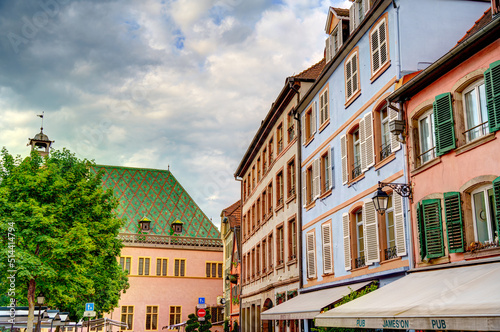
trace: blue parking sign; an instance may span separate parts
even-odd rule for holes
[[[85,311],[94,311],[94,303],[86,303],[85,307]]]
[[[200,297],[199,299],[198,297],[198,304],[205,304],[205,298],[204,297]]]

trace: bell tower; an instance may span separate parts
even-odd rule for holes
[[[49,150],[51,145],[54,141],[51,141],[47,135],[43,133],[43,122],[44,112],[42,112],[42,115],[36,115],[41,118],[42,124],[41,123],[40,133],[36,134],[34,138],[29,138],[29,142],[27,145],[31,146],[31,150],[33,151],[34,150],[38,152],[41,156],[46,156],[49,154]]]

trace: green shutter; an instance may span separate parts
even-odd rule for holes
[[[419,236],[420,248],[420,256],[422,261],[425,258],[426,254],[425,238],[424,233],[425,235],[425,229],[423,224],[422,207],[421,203],[418,203],[416,208],[417,224]]]
[[[444,194],[445,218],[446,221],[449,251],[451,253],[464,252],[463,227],[463,220],[461,204],[461,197],[459,192],[449,192]]]
[[[500,60],[490,64],[489,68],[484,74],[484,78],[486,95],[488,118],[489,129],[491,133],[500,130]]]
[[[452,105],[450,93],[445,93],[440,95],[436,96],[433,106],[435,122],[436,138],[436,150],[438,156],[442,155],[456,147],[454,128],[454,123]]]
[[[495,178],[492,183],[493,184],[494,202],[495,212],[495,216],[497,232],[500,232],[500,177]],[[497,233],[496,236],[500,237],[500,234]]]
[[[427,251],[427,259],[435,258],[444,256],[444,247],[441,212],[441,208],[440,199],[432,199],[428,200],[422,200],[422,210],[423,222],[425,230],[425,243]]]

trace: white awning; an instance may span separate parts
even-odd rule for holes
[[[457,267],[449,267],[437,270],[414,272],[375,291],[329,311],[316,316],[315,326],[380,329],[443,330],[462,330],[485,331],[500,330],[500,262]]]
[[[261,320],[284,320],[307,319],[311,319],[321,312],[322,309],[341,299],[344,296],[349,294],[352,290],[356,291],[369,284],[371,281],[342,286],[301,294],[287,301],[261,313]]]

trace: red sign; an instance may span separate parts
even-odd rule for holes
[[[198,317],[205,317],[206,313],[206,310],[202,308],[198,309],[197,313]]]

